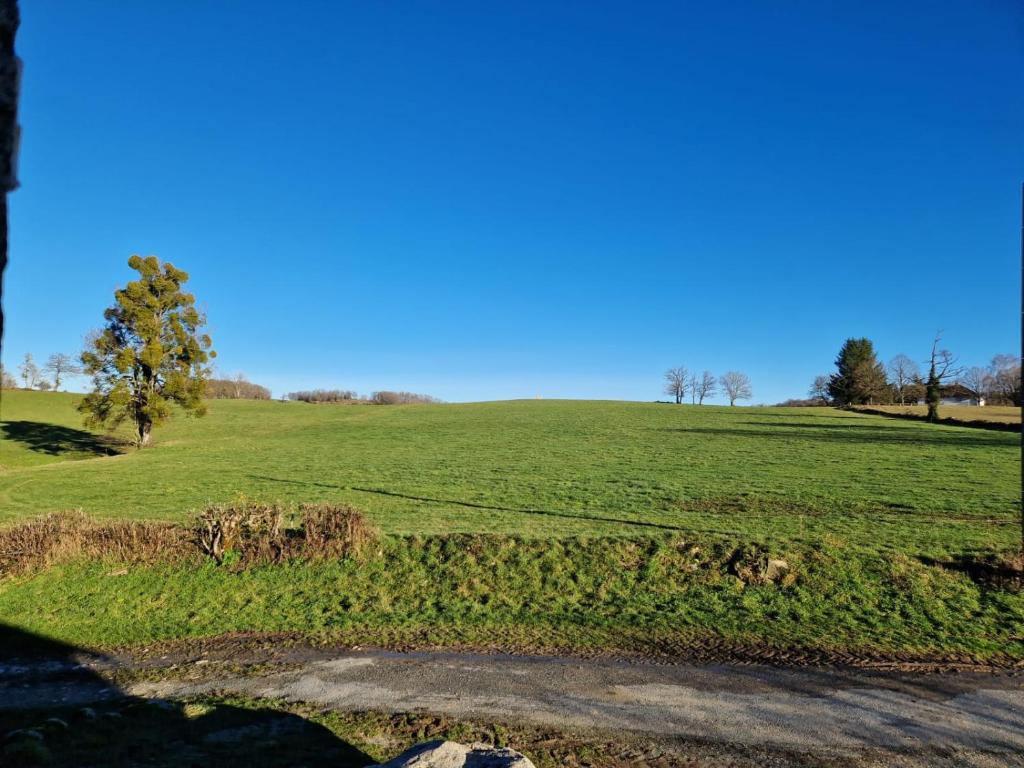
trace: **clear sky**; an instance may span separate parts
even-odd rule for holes
[[[76,352],[118,287],[131,278],[129,254],[155,254],[190,272],[225,374],[241,371],[279,393],[307,387],[416,390],[453,401],[530,397],[659,399],[667,366],[747,371],[758,403],[804,395],[813,375],[827,371],[846,336],[870,336],[884,360],[901,351],[921,360],[940,327],[951,349],[970,365],[1019,348],[1020,185],[1024,174],[1024,6],[1016,0],[920,2],[464,2],[92,2],[25,0],[17,47],[24,61],[20,187],[11,197],[11,264],[6,277],[4,362],[14,369],[24,353]]]

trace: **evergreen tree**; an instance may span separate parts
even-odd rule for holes
[[[149,443],[152,428],[170,417],[172,405],[176,404],[187,413],[200,416],[206,412],[202,400],[209,371],[205,364],[214,356],[209,336],[198,332],[205,320],[194,307],[194,296],[181,290],[189,275],[168,263],[161,264],[155,256],[143,258],[136,255],[129,259],[129,266],[139,272],[140,278],[115,292],[115,305],[105,310],[106,327],[93,337],[81,358],[85,372],[93,377],[94,391],[86,396],[79,406],[88,424],[115,427],[128,418],[134,423],[139,447]]]
[[[843,345],[835,361],[837,372],[830,377],[828,385],[828,393],[837,405],[868,404],[884,399],[888,388],[885,369],[877,359],[872,342],[866,338],[849,338]]]

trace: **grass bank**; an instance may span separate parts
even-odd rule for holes
[[[571,653],[621,652],[636,655],[685,656],[688,648],[722,646],[926,658],[1024,659],[1024,594],[1012,585],[987,583],[951,562],[942,564],[897,554],[881,556],[828,539],[814,545],[779,545],[659,532],[642,537],[565,537],[551,540],[505,535],[384,536],[357,558],[312,560],[298,558],[269,565],[216,565],[212,560],[135,563],[115,557],[62,562],[0,579],[0,617],[11,626],[71,644],[102,649],[239,632],[296,633],[315,640],[366,645],[468,647]],[[784,569],[768,565],[768,559],[785,559]]]

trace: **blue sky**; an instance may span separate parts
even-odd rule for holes
[[[940,327],[950,348],[971,365],[1018,348],[1020,185],[1024,172],[1024,8],[1017,2],[713,3],[93,2],[26,0],[17,47],[24,61],[20,187],[11,197],[11,263],[6,277],[4,363],[77,349],[129,272],[129,254],[155,254],[190,272],[225,374],[241,371],[278,393],[311,386],[424,391],[451,401],[532,396],[657,400],[667,366],[747,371],[758,403],[802,395],[848,336],[869,336],[884,359],[902,351],[921,360]]]

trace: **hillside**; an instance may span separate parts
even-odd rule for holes
[[[0,522],[57,510],[79,508],[97,516],[179,520],[207,502],[244,497],[288,501],[345,501],[364,509],[388,533],[506,532],[530,535],[637,534],[676,529],[749,537],[838,535],[851,542],[923,550],[968,547],[1002,548],[1013,543],[1020,463],[1017,435],[901,421],[828,409],[694,407],[621,402],[521,401],[454,405],[380,406],[321,406],[298,403],[216,400],[203,419],[178,418],[157,432],[153,448],[110,456],[111,442],[82,428],[74,394],[4,391],[0,451]]]

